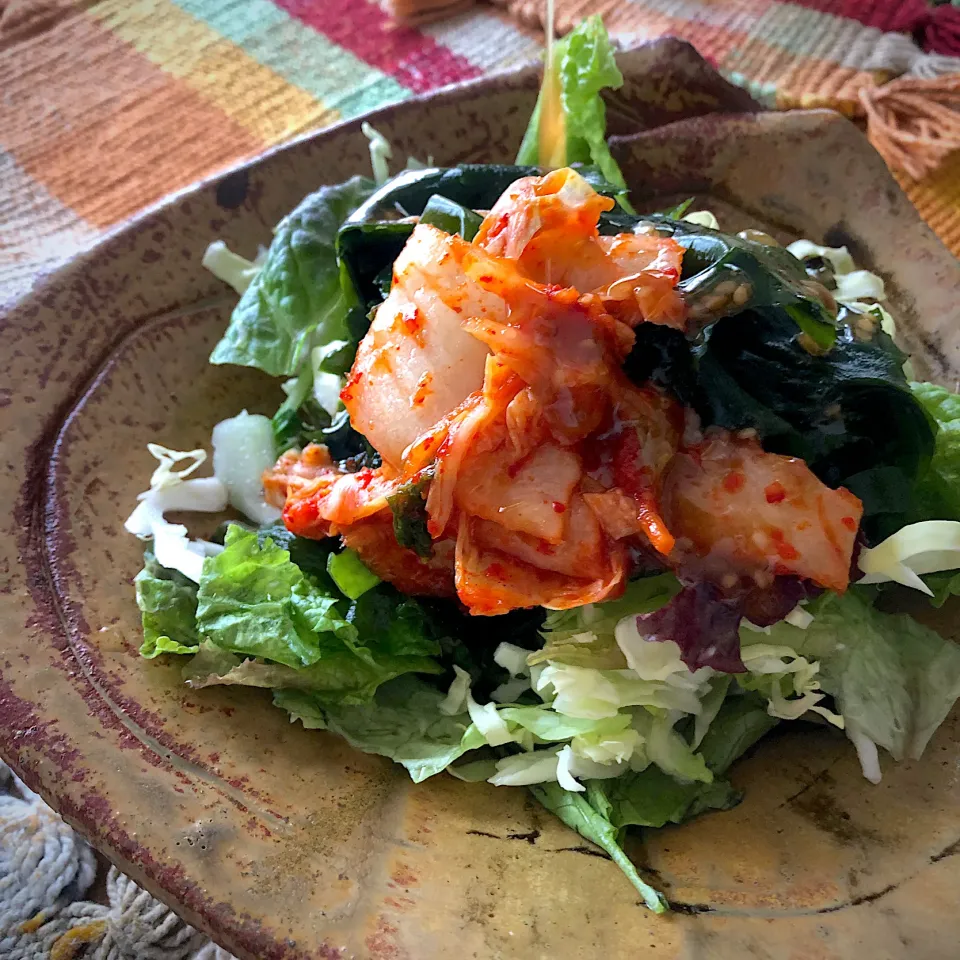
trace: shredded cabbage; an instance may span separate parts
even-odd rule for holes
[[[185,525],[168,523],[163,515],[168,511],[219,512],[227,507],[227,488],[217,477],[187,479],[207,458],[203,450],[185,452],[177,451],[155,444],[148,444],[148,450],[160,463],[152,475],[150,489],[138,496],[138,504],[123,525],[127,531],[142,539],[153,538],[156,561],[163,567],[176,570],[194,582],[199,582],[205,557],[219,553],[223,548],[219,545],[199,540],[189,541]],[[190,459],[190,465],[178,471],[173,469],[174,464]]]
[[[276,452],[271,421],[265,416],[248,414],[245,410],[238,415],[220,422],[214,427],[212,435],[214,474],[226,487],[230,504],[258,525],[267,525],[280,520],[281,511],[264,500],[262,476],[275,462]]]
[[[801,629],[807,629],[813,621],[814,617],[809,611],[805,610],[803,605],[804,601],[801,601],[798,605],[785,616],[784,620],[788,623]]]
[[[500,685],[491,691],[491,700],[501,704],[510,704],[515,702],[520,695],[531,688],[531,684],[529,678],[518,678],[509,680]]]
[[[743,645],[741,655],[749,676],[738,679],[743,687],[761,692],[768,698],[768,712],[770,716],[788,720],[796,720],[809,711],[816,713],[840,729],[844,728],[843,717],[819,704],[825,697],[819,682],[820,662],[802,657],[791,647],[758,643]]]
[[[494,653],[494,661],[514,678],[530,677],[531,669],[527,662],[529,651],[517,645],[505,642],[501,642],[497,647]]]
[[[497,761],[495,774],[487,781],[496,786],[522,786],[546,782],[556,782],[558,778],[558,762],[559,746],[543,750],[539,750],[505,757]]]
[[[685,686],[640,679],[633,670],[601,670],[550,662],[537,679],[534,689],[542,695],[551,687],[554,693],[553,707],[557,712],[570,716],[591,719],[600,719],[615,716],[623,706],[649,706],[695,714],[701,709],[696,689]]]
[[[151,443],[147,445],[148,452],[158,460],[159,464],[151,476],[150,486],[153,491],[176,485],[180,481],[185,479],[197,470],[207,459],[206,451],[202,449],[197,449],[189,451],[176,451],[158,444]],[[188,465],[178,470],[174,469],[175,465],[184,461],[191,461]]]
[[[467,701],[470,694],[470,675],[457,665],[453,666],[455,677],[450,686],[445,698],[439,705],[439,711],[448,716],[455,716],[464,712],[467,707]]]
[[[857,562],[864,575],[860,582],[866,584],[894,581],[932,596],[932,592],[919,575],[956,569],[960,569],[960,521],[928,520],[905,526],[875,547],[863,550]]]
[[[637,628],[637,617],[631,616],[621,619],[615,629],[615,639],[626,659],[628,665],[640,679],[654,682],[658,681],[690,691],[699,691],[715,672],[709,667],[701,668],[692,673],[681,658],[681,650],[677,643],[671,640],[650,639],[641,635]]]
[[[635,717],[634,724],[644,738],[646,753],[650,760],[664,772],[682,782],[700,781],[706,783],[712,783],[713,776],[701,755],[696,753],[678,732],[673,727],[674,720],[665,716],[655,716],[647,711],[638,711]]]
[[[229,285],[240,295],[244,293],[258,273],[265,258],[266,251],[261,247],[255,260],[251,261],[231,251],[223,240],[216,240],[209,244],[202,259],[202,265],[216,277]]]
[[[847,735],[856,749],[863,776],[870,782],[876,784],[881,783],[882,775],[877,744],[864,734],[851,726],[847,730]]]
[[[597,765],[624,764],[638,752],[642,751],[644,739],[636,729],[631,727],[615,733],[606,731],[602,727],[576,736],[571,741],[571,748],[577,758],[588,760]]]
[[[571,772],[570,766],[573,759],[573,755],[570,744],[563,746],[558,755],[557,772],[557,781],[562,788],[571,792],[584,792],[586,788],[576,780]]]
[[[365,121],[361,125],[362,133],[368,138],[371,163],[375,182],[380,186],[390,178],[388,162],[393,156],[392,148],[388,140],[369,123]]]
[[[707,210],[694,211],[682,217],[682,221],[689,222],[715,230],[719,230],[719,224],[717,219],[711,211]]]

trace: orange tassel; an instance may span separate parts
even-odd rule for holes
[[[905,76],[882,85],[860,88],[859,97],[867,119],[869,139],[890,167],[903,171],[917,181],[939,166],[951,152],[960,148],[960,72],[926,79]]]

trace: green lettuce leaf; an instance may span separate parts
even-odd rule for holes
[[[598,791],[596,804],[590,800],[592,792],[588,789],[586,795],[567,791],[555,783],[543,783],[529,786],[530,790],[536,799],[548,810],[553,813],[567,826],[574,830],[585,839],[594,843],[606,852],[620,868],[641,895],[646,905],[655,913],[663,913],[669,908],[666,898],[641,878],[636,868],[622,849],[618,841],[618,830],[607,817],[608,807],[604,802],[604,795]],[[604,782],[591,780],[591,784]]]
[[[663,606],[679,592],[680,584],[672,572],[631,581],[622,596],[618,599],[571,609],[549,613],[542,629],[543,647],[530,656],[530,664],[552,661],[577,666],[592,667],[596,669],[625,669],[627,663],[615,640],[614,631],[617,623],[626,616],[653,612]]]
[[[932,605],[939,608],[952,596],[960,595],[960,572],[954,571],[946,571],[926,575],[922,578],[933,595],[929,598]]]
[[[291,724],[300,721],[305,729],[326,729],[326,722],[323,708],[315,696],[307,692],[294,689],[277,689],[273,691],[273,705],[289,712]]]
[[[594,734],[615,736],[628,728],[631,722],[631,717],[627,712],[610,718],[594,719],[577,718],[558,713],[548,707],[538,706],[510,706],[499,709],[499,714],[508,725],[515,725],[523,728],[545,742],[565,741],[575,737]]]
[[[807,658],[821,661],[821,689],[834,696],[849,731],[863,735],[888,751],[896,759],[919,758],[933,733],[944,720],[960,694],[960,647],[904,614],[892,615],[877,610],[853,587],[842,597],[830,592],[808,606],[815,619],[805,631],[784,622],[772,626],[769,643],[791,646]]]
[[[206,562],[198,592],[197,631],[208,639],[189,668],[188,677],[194,686],[235,684],[264,687],[286,687],[315,692],[329,698],[350,703],[367,702],[381,683],[408,672],[440,673],[443,669],[431,658],[441,651],[419,604],[385,585],[369,590],[351,604],[318,568],[325,552],[278,533],[316,574],[309,574],[292,562],[291,553],[268,537],[232,524],[227,530],[224,552]],[[209,647],[241,656],[231,659],[217,656]]]
[[[313,665],[323,656],[324,648],[343,649],[336,635],[356,639],[356,630],[344,618],[337,606],[339,597],[308,578],[290,559],[290,554],[268,538],[260,545],[256,534],[232,524],[226,533],[224,552],[206,560],[197,596],[197,629],[217,646],[236,653],[263,658],[295,668]]]
[[[349,284],[343,287],[336,251],[336,234],[345,220],[374,190],[373,180],[356,176],[342,184],[326,186],[304,199],[301,204],[278,224],[264,264],[239,301],[223,339],[217,344],[210,358],[213,364],[234,364],[256,367],[274,376],[291,376],[299,372],[311,344],[349,338],[348,314],[356,299]]]
[[[699,747],[699,751],[709,769],[716,775],[724,775],[736,760],[780,722],[768,714],[764,701],[756,695],[733,695],[726,698],[706,732]]]
[[[272,689],[288,689],[314,695],[325,704],[367,704],[382,684],[408,673],[442,673],[442,668],[429,658],[388,654],[379,654],[374,664],[346,650],[327,653],[319,662],[307,667],[293,668],[285,665],[241,658],[204,640],[198,653],[186,665],[183,672],[184,679],[193,688],[221,685],[236,685]]]
[[[624,774],[611,780],[590,781],[593,791],[602,791],[610,808],[610,820],[618,830],[630,826],[658,828],[670,823],[680,823],[710,809],[730,809],[740,801],[741,796],[727,781],[717,779],[709,783],[698,782],[681,783],[656,766],[651,766],[641,772]]]
[[[584,19],[573,31],[554,45],[554,68],[557,72],[565,136],[565,155],[559,165],[567,165],[578,162],[596,165],[607,181],[619,188],[618,198],[622,206],[630,210],[625,198],[627,187],[620,168],[612,156],[606,141],[606,119],[605,106],[600,94],[603,89],[619,89],[623,84],[623,78],[616,64],[614,51],[600,16],[594,15]],[[541,112],[546,96],[542,89],[517,156],[517,163],[544,166],[546,159],[540,156],[540,130]],[[553,81],[545,75],[544,86]]]
[[[769,717],[760,698],[753,695],[733,695],[725,700],[703,739],[698,753],[714,777],[710,783],[697,780],[682,782],[654,764],[636,772],[629,772],[608,780],[587,781],[587,797],[593,807],[601,812],[618,831],[631,826],[658,828],[670,823],[681,823],[710,810],[728,810],[740,802],[741,794],[722,778],[732,763],[778,723],[776,719]]]
[[[934,451],[928,468],[917,485],[917,519],[943,519],[960,520],[960,396],[932,383],[912,382],[910,386],[914,395],[937,425]]]
[[[279,690],[274,694],[274,702],[291,713],[291,720],[302,720],[305,726],[318,727],[322,724],[348,741],[355,749],[388,757],[406,768],[414,782],[419,782],[440,772],[466,752],[485,745],[484,737],[472,724],[468,715],[446,716],[438,709],[445,695],[414,677],[402,677],[381,687],[372,703],[360,706],[330,704],[319,698],[308,699],[301,693]]]
[[[196,626],[197,585],[178,572],[162,567],[156,560],[152,550],[147,549],[144,558],[144,567],[135,578],[136,598],[141,615],[144,638],[140,651],[142,656],[151,659],[162,653],[185,654],[195,653],[199,649],[200,639]]]

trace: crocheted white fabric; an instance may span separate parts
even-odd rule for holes
[[[108,905],[82,900],[96,877],[96,860],[88,845],[0,761],[0,960],[171,960],[236,960],[113,867],[107,877]]]

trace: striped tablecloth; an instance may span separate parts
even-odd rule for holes
[[[400,27],[372,0],[0,0],[0,300],[25,293],[35,278],[164,195],[293,136],[441,86],[512,66],[536,56],[542,44],[537,26],[542,0],[497,0],[498,7],[475,6],[454,17],[420,28]],[[558,0],[560,27],[590,11],[603,10],[612,30],[628,42],[673,33],[690,39],[729,77],[776,106],[829,104],[856,114],[858,83],[888,79],[891,64],[914,74],[944,62],[933,49],[925,54],[906,37],[883,31],[926,31],[933,46],[951,46],[951,24],[921,0],[803,0],[802,4],[758,0]],[[900,179],[922,212],[953,248],[960,253],[960,155],[918,181],[899,171]],[[960,49],[960,9],[957,13],[956,41]]]
[[[35,0],[0,0],[0,298],[7,299],[28,289],[36,272],[49,269],[106,231],[175,190],[296,135],[435,88],[535,58],[541,44],[504,14],[487,9],[419,30],[397,29],[375,3],[362,0],[110,0],[96,3]]]

